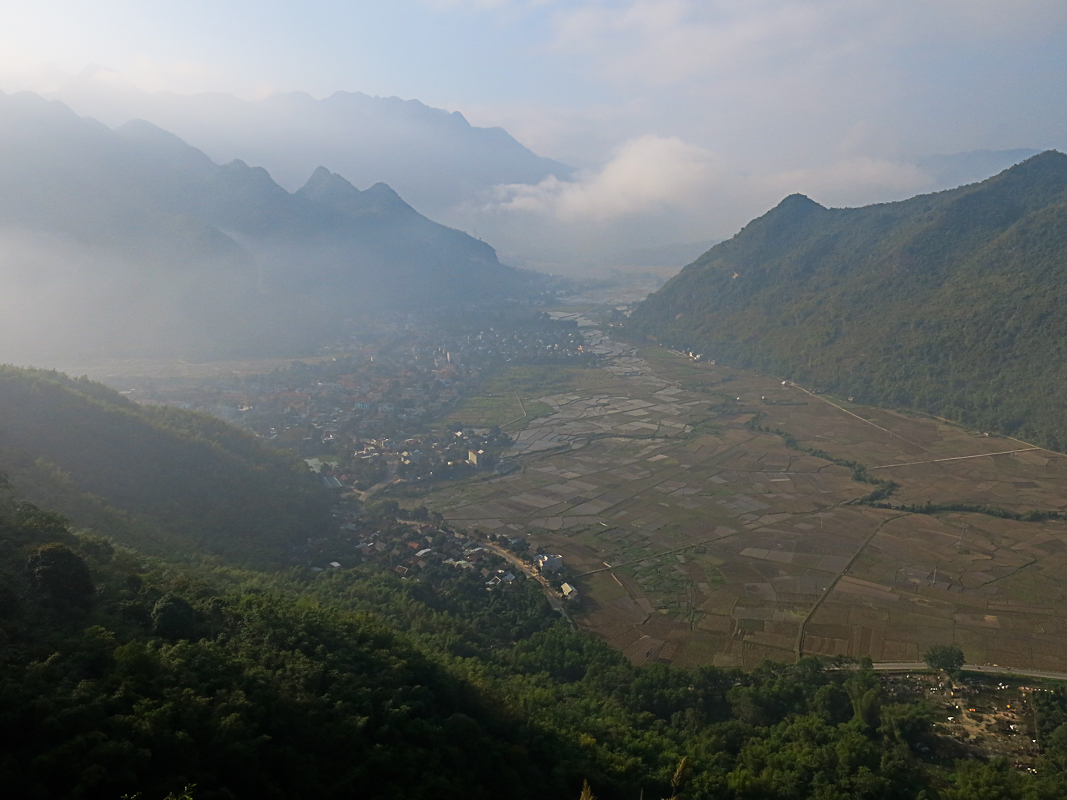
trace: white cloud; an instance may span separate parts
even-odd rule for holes
[[[589,220],[600,222],[661,209],[666,206],[683,205],[694,200],[708,183],[716,167],[716,158],[706,150],[686,143],[677,138],[648,135],[628,141],[618,148],[614,158],[598,172],[585,174],[576,182],[565,182],[552,177],[536,185],[519,184],[499,187],[496,206],[503,209],[551,215],[563,221],[574,222]]]
[[[668,210],[684,217],[702,219],[717,229],[707,235],[725,235],[730,227],[736,227],[790,193],[801,192],[827,205],[852,205],[908,196],[929,187],[932,179],[915,165],[861,156],[847,157],[820,166],[774,172],[744,173],[727,168],[723,160],[707,150],[673,137],[646,136],[627,141],[601,170],[584,173],[573,183],[551,177],[536,185],[518,184],[497,187],[495,199],[483,210],[527,213],[551,218],[558,222],[580,224],[608,224],[630,217],[655,217]],[[713,208],[718,220],[707,219],[708,210]]]
[[[420,4],[439,10],[465,9],[490,10],[501,8],[508,6],[533,7],[549,5],[558,1],[556,0],[419,0]]]
[[[620,6],[590,6],[560,14],[557,21],[557,45],[561,50],[590,55],[608,77],[655,86],[670,85],[694,76],[709,73],[730,74],[749,68],[753,63],[771,58],[777,59],[800,46],[810,46],[810,38],[818,29],[824,10],[814,4],[753,3],[740,6],[717,3],[697,3],[690,0],[635,0]]]
[[[625,142],[602,169],[586,173],[573,183],[550,179],[536,185],[498,186],[495,202],[465,209],[456,221],[487,234],[505,257],[531,258],[527,263],[555,271],[581,270],[610,261],[612,255],[630,248],[729,238],[752,219],[767,212],[789,194],[800,192],[827,206],[853,206],[908,197],[932,188],[932,178],[913,165],[885,159],[846,155],[815,166],[751,172],[739,170],[714,153],[674,137],[643,136]]]
[[[121,72],[109,66],[94,64],[87,65],[75,74],[53,63],[40,63],[24,57],[17,58],[8,53],[0,60],[0,87],[9,91],[27,90],[48,94],[56,92],[75,82],[105,90],[138,90],[150,92],[171,91],[178,93],[193,93],[215,89],[225,80],[222,74],[201,62],[189,60],[164,61],[145,54],[135,56]]]

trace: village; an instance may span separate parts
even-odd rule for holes
[[[207,412],[242,427],[275,446],[299,453],[330,489],[359,495],[388,482],[461,478],[485,469],[503,473],[515,467],[500,455],[511,443],[510,437],[492,426],[480,427],[447,422],[445,418],[493,372],[517,364],[587,364],[595,361],[575,323],[555,320],[540,311],[520,308],[472,318],[399,316],[366,324],[324,348],[323,354],[268,373],[194,379],[138,380],[122,392],[133,401]]]
[[[1035,695],[1052,691],[1049,687],[1034,683],[1033,679],[966,672],[954,676],[936,673],[883,674],[882,682],[889,699],[910,701],[921,698],[928,703],[934,725],[929,743],[918,748],[919,755],[928,760],[947,763],[960,758],[1003,758],[1016,769],[1033,772],[1040,753],[1039,729],[1048,726],[1041,724]]]
[[[560,600],[576,605],[580,592],[570,583],[571,575],[560,554],[531,552],[528,541],[521,537],[509,537],[476,529],[460,531],[445,523],[441,516],[420,507],[406,512],[395,500],[377,500],[359,509],[339,506],[335,511],[341,519],[339,535],[310,540],[305,548],[293,548],[293,555],[306,563],[315,563],[310,572],[317,573],[373,564],[406,580],[433,580],[453,571],[480,575],[487,591],[506,590],[518,580],[532,579],[541,584],[555,609],[561,611]]]
[[[516,365],[588,365],[596,362],[575,322],[557,320],[539,310],[501,309],[478,316],[425,318],[402,315],[365,322],[325,348],[321,354],[263,374],[249,373],[193,379],[142,379],[122,391],[131,400],[204,412],[234,423],[274,447],[297,453],[325,487],[335,492],[337,529],[291,547],[290,560],[317,573],[371,564],[410,580],[433,579],[453,570],[483,577],[487,590],[503,590],[529,577],[540,582],[558,610],[560,601],[578,599],[560,555],[528,553],[528,541],[475,530],[459,532],[423,508],[406,513],[391,496],[430,482],[502,475],[519,468],[515,460],[502,456],[514,439],[497,426],[465,424],[448,418],[464,399],[479,393],[488,376]]]

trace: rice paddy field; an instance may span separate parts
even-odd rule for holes
[[[575,371],[538,392],[527,379],[520,402],[538,407],[511,430],[521,470],[490,481],[437,486],[424,501],[456,525],[528,539],[532,551],[562,553],[568,578],[581,592],[574,619],[636,661],[753,667],[766,658],[788,662],[802,655],[870,657],[877,662],[914,662],[933,644],[958,644],[970,663],[1067,672],[1067,524],[1057,521],[1026,522],[973,512],[916,513],[855,503],[877,487],[853,479],[853,470],[834,461],[862,463],[870,476],[898,483],[891,505],[990,505],[1018,513],[1067,510],[1067,458],[1024,442],[968,431],[930,417],[857,406],[750,372],[698,362],[660,348],[634,348],[586,331],[604,366]],[[456,409],[483,424],[503,424],[519,407],[516,396]],[[796,444],[788,448],[783,435],[752,430],[752,423],[790,435]]]

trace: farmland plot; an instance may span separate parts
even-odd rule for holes
[[[1027,522],[966,510],[972,506],[996,506],[1012,513],[1067,510],[1067,458],[1022,442],[966,430],[923,416],[862,407],[749,372],[697,362],[659,348],[634,349],[593,332],[593,348],[604,356],[603,367],[571,373],[565,386],[554,381],[542,395],[526,384],[522,393],[548,408],[516,434],[512,452],[522,470],[487,482],[438,486],[425,500],[454,524],[526,539],[532,550],[563,554],[566,578],[580,590],[575,620],[641,663],[652,661],[751,667],[766,658],[787,662],[805,654],[869,656],[876,661],[916,661],[933,644],[958,644],[971,662],[1060,671],[1067,667],[1067,523],[1056,521]],[[959,508],[932,514],[858,503],[889,479],[898,485],[887,504],[909,509],[928,503]]]

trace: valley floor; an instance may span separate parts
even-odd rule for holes
[[[790,662],[801,655],[870,657],[877,662],[917,662],[931,645],[954,643],[962,648],[970,664],[1067,673],[1067,523],[1054,520],[1029,522],[970,511],[928,513],[858,504],[885,480],[898,485],[884,503],[913,509],[929,503],[969,508],[992,506],[1014,513],[1067,510],[1067,457],[1023,442],[966,430],[929,417],[858,406],[754,373],[696,361],[682,354],[618,343],[585,321],[586,339],[603,358],[601,367],[572,371],[567,387],[522,394],[551,408],[552,414],[525,421],[512,450],[522,469],[488,481],[439,485],[425,497],[426,504],[456,525],[529,540],[531,552],[560,553],[581,599],[574,612],[576,622],[622,650],[632,661],[753,667],[765,659]]]

